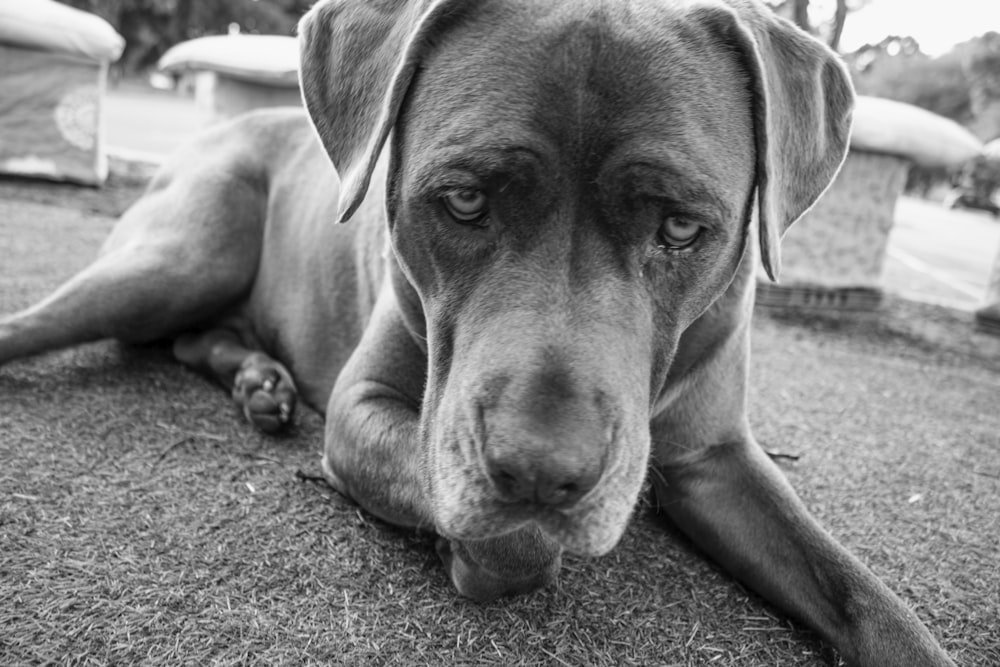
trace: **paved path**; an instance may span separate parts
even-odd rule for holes
[[[1000,222],[985,212],[951,211],[934,202],[903,196],[897,204],[894,227],[891,235],[885,277],[889,288],[910,298],[941,302],[965,309],[973,309],[981,304],[994,258],[1000,250]]]

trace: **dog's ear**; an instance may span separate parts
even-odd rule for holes
[[[364,199],[376,161],[396,118],[414,72],[436,26],[457,2],[449,0],[321,0],[305,15],[299,25],[300,55],[300,82],[305,104],[315,128],[338,173],[341,183],[338,218],[341,223],[349,219]]]
[[[800,218],[823,194],[837,173],[846,155],[850,133],[854,94],[848,73],[837,55],[823,44],[754,0],[724,0],[736,13],[725,22],[730,29],[729,40],[739,45],[752,78],[753,114],[756,150],[756,178],[761,258],[769,277],[776,281],[780,268],[780,238],[790,225]]]

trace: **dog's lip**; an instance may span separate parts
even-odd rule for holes
[[[596,527],[588,525],[586,511],[571,513],[551,508],[539,508],[528,503],[518,503],[516,507],[509,504],[495,505],[490,512],[483,515],[474,527],[453,527],[438,525],[436,530],[440,536],[457,541],[476,541],[498,537],[532,526],[539,528],[544,534],[569,552],[584,556],[599,556],[607,552],[617,540],[594,539]]]
[[[619,533],[597,536],[590,530],[577,525],[567,525],[563,522],[530,521],[512,528],[500,534],[507,534],[521,528],[532,526],[539,528],[544,535],[556,543],[564,550],[575,555],[583,557],[599,557],[610,551],[618,541]],[[455,538],[460,541],[465,540],[479,540],[500,535],[486,535],[473,538]]]

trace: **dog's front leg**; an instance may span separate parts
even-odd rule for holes
[[[387,283],[382,289],[362,339],[339,375],[328,402],[323,467],[326,478],[338,491],[354,500],[371,513],[393,524],[406,527],[433,527],[433,518],[421,480],[422,458],[419,431],[419,413],[426,370],[426,356],[405,326],[392,287]]]
[[[877,666],[954,665],[914,613],[862,564],[842,547],[811,517],[783,475],[749,435],[741,440],[679,455],[671,462],[660,460],[654,480],[658,503],[701,548],[753,589],[812,626],[853,665]]]

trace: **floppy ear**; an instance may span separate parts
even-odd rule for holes
[[[364,199],[376,161],[396,118],[411,80],[429,40],[429,34],[459,1],[453,0],[393,0],[378,2],[362,0],[321,0],[305,15],[299,25],[300,57],[300,82],[305,104],[315,128],[341,180],[338,216],[340,222],[347,221]]]
[[[823,44],[754,0],[725,0],[735,12],[735,23],[728,21],[732,40],[740,46],[752,79],[753,112],[756,152],[756,179],[761,259],[770,278],[776,281],[780,270],[780,239],[789,226],[801,217],[823,194],[837,173],[847,153],[854,99],[853,89],[848,73],[837,55]]]

